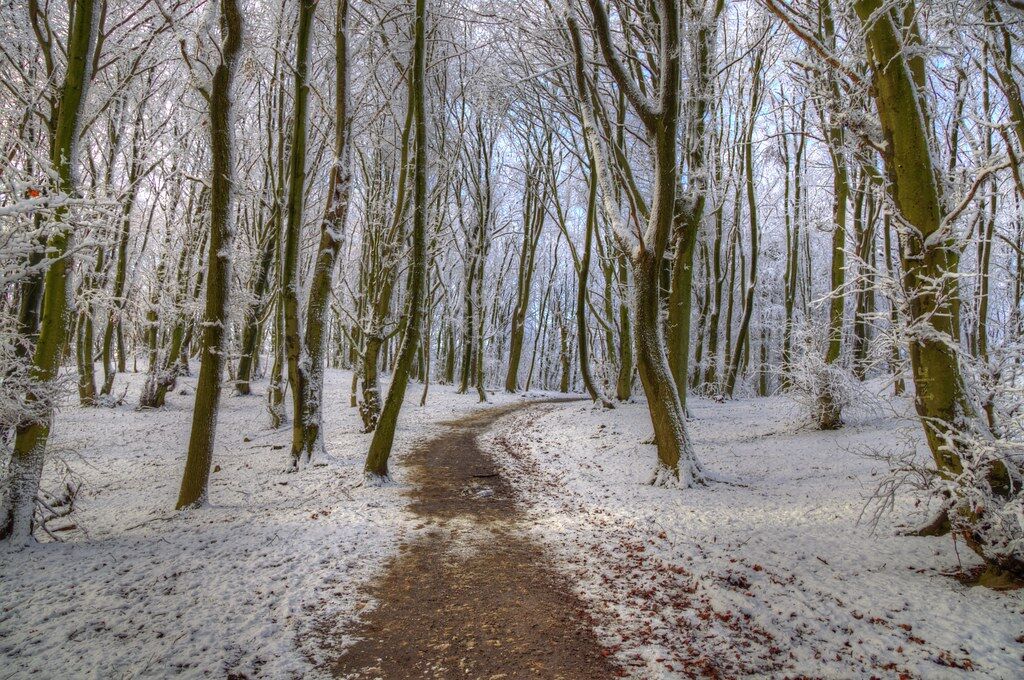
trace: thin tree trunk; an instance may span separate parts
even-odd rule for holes
[[[837,363],[841,355],[845,299],[844,291],[845,271],[845,250],[847,219],[846,206],[850,191],[850,185],[844,147],[844,133],[842,129],[828,121],[824,112],[820,112],[822,123],[827,135],[829,153],[833,167],[833,234],[831,248],[831,285],[828,332],[828,342],[825,357],[825,365],[831,366]],[[831,389],[826,388],[821,391],[818,406],[818,427],[823,430],[836,429],[842,425],[841,405],[837,402]],[[835,46],[835,31],[829,2],[823,2],[820,6],[825,40],[831,47]],[[830,78],[829,87],[838,102],[838,85]]]
[[[895,300],[890,300],[890,333],[894,336],[890,349],[889,368],[893,378],[894,396],[901,396],[905,393],[904,366],[900,346],[895,337],[900,322],[898,306]],[[892,228],[890,215],[886,214],[884,224],[885,231],[884,238],[886,269],[889,278],[895,281],[898,275],[893,258],[891,240]]]
[[[531,165],[527,170],[527,185],[524,194],[523,229],[523,239],[520,252],[516,301],[511,320],[511,325],[508,368],[505,383],[506,392],[517,392],[519,385],[519,373],[522,351],[525,339],[525,325],[529,304],[536,254],[536,250],[543,227],[546,210],[546,192],[538,188],[542,183],[539,177],[539,172],[533,170]]]
[[[275,208],[271,216],[257,264],[252,293],[255,302],[247,312],[242,334],[241,350],[236,373],[235,387],[236,393],[243,396],[251,394],[251,382],[258,358],[259,346],[262,335],[262,321],[268,306],[272,304],[266,293],[270,283],[270,277],[276,249],[280,248],[279,237],[279,214]]]
[[[299,312],[299,280],[298,261],[302,235],[305,196],[308,116],[310,39],[317,0],[300,0],[298,10],[292,123],[291,134],[281,288],[280,292],[284,319],[284,345],[289,388],[291,392],[293,425],[291,453],[292,466],[295,467],[302,453],[302,424],[306,389],[304,372],[305,360]]]
[[[712,273],[714,281],[714,299],[709,325],[708,323],[709,332],[707,362],[704,379],[707,389],[714,389],[718,379],[717,372],[719,349],[719,334],[722,300],[722,293],[725,276],[722,264],[723,214],[723,208],[719,207],[715,215],[716,231],[712,254]]]
[[[866,318],[867,270],[868,259],[867,248],[869,234],[865,211],[867,174],[861,171],[853,199],[853,232],[856,246],[857,266],[855,277],[855,295],[851,342],[853,376],[862,381],[866,378],[868,346],[868,322]]]
[[[131,215],[137,194],[139,178],[141,171],[141,129],[143,122],[144,105],[140,102],[133,128],[131,154],[129,165],[127,194],[124,199],[117,242],[115,272],[111,305],[106,322],[102,343],[102,362],[104,377],[101,394],[106,396],[112,393],[115,374],[112,356],[114,340],[118,345],[118,361],[117,370],[123,373],[125,369],[124,344],[121,329],[121,320],[126,303],[125,292],[127,269],[127,254],[131,225]]]
[[[408,283],[405,331],[392,379],[368,453],[365,468],[368,475],[381,479],[388,478],[388,460],[392,449],[398,416],[403,403],[411,368],[417,352],[420,337],[426,276],[427,162],[427,122],[425,118],[425,72],[426,50],[425,42],[426,0],[415,0],[413,63],[409,80],[409,100],[415,122],[415,138],[412,245],[412,250]]]
[[[634,366],[633,355],[633,342],[631,330],[631,323],[626,292],[628,288],[628,256],[621,248],[617,248],[616,258],[618,285],[620,290],[619,317],[620,340],[619,347],[618,373],[616,383],[616,398],[621,401],[628,401],[632,395],[633,373]]]
[[[759,248],[759,230],[754,179],[753,136],[762,93],[761,76],[764,52],[763,47],[757,53],[754,59],[751,109],[744,147],[744,158],[751,253],[749,278],[747,285],[742,317],[737,340],[737,350],[733,355],[733,360],[727,375],[725,393],[728,397],[732,398],[740,369],[740,354],[749,352],[748,346],[750,321],[752,316],[757,284]]]
[[[231,280],[231,255],[233,236],[233,185],[234,181],[233,84],[242,44],[243,16],[236,0],[221,0],[221,60],[214,70],[209,95],[211,157],[210,229],[207,288],[201,351],[202,358],[196,393],[188,453],[177,504],[178,509],[201,506],[206,502],[226,354],[227,321]]]
[[[588,292],[587,286],[589,272],[593,237],[597,220],[596,202],[597,186],[596,173],[592,171],[589,184],[584,246],[580,261],[576,301],[576,315],[577,345],[580,373],[585,388],[592,401],[601,403],[605,409],[615,408],[613,404],[599,393],[594,383],[591,371],[588,332],[586,320],[586,307]],[[590,165],[593,169],[593,160]]]
[[[786,214],[787,222],[792,224],[792,235],[787,227],[787,263],[785,289],[785,321],[783,331],[782,367],[783,371],[783,387],[787,388],[791,386],[792,342],[794,326],[794,314],[799,285],[801,231],[800,227],[803,220],[803,196],[802,189],[804,148],[806,143],[806,99],[801,106],[798,140],[794,156],[792,187],[792,201],[787,200]],[[790,184],[788,162],[785,176],[787,192]]]
[[[351,178],[349,154],[348,73],[348,51],[347,42],[348,0],[337,0],[336,23],[336,52],[335,69],[336,81],[335,160],[331,169],[326,210],[321,223],[321,233],[307,303],[303,361],[298,367],[298,384],[292,387],[303,392],[294,416],[292,454],[294,467],[314,461],[323,449],[322,432],[322,413],[324,370],[324,332],[326,325],[327,304],[329,300],[337,256],[342,242],[349,201]]]
[[[686,195],[680,194],[676,196],[675,258],[673,263],[671,287],[667,302],[668,312],[667,335],[669,363],[685,414],[688,383],[692,302],[693,262],[698,233],[703,222],[706,202],[707,183],[703,178],[706,171],[705,155],[707,116],[712,99],[712,83],[710,71],[717,20],[724,8],[724,0],[716,0],[710,17],[706,17],[704,3],[689,8],[698,27],[696,36],[697,48],[695,68],[696,76],[692,85],[691,127],[687,160],[690,185]]]
[[[66,209],[58,209],[54,215],[55,229],[48,238],[45,258],[48,262],[41,292],[42,315],[31,364],[31,374],[35,387],[24,397],[34,416],[17,423],[14,446],[7,472],[7,493],[0,495],[0,540],[25,543],[31,539],[35,500],[42,474],[46,446],[54,415],[54,396],[49,392],[58,373],[65,345],[70,308],[70,269],[67,254],[71,252],[74,226],[67,222]],[[90,72],[97,31],[97,3],[93,0],[77,0],[66,49],[67,63],[52,140],[50,163],[58,178],[57,190],[67,195],[73,195],[77,185],[76,176],[79,153],[79,123],[90,80]],[[21,320],[31,322],[35,312],[29,312]]]

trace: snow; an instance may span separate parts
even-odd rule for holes
[[[900,529],[921,523],[925,513],[905,499],[875,529],[859,520],[867,498],[884,476],[883,464],[861,452],[899,446],[908,437],[921,439],[907,399],[846,413],[847,427],[832,433],[803,427],[799,407],[784,396],[717,403],[691,397],[689,426],[697,454],[713,482],[704,488],[668,489],[648,485],[656,459],[645,404],[630,402],[610,412],[586,402],[543,404],[503,418],[485,438],[524,499],[531,535],[544,543],[585,601],[603,644],[636,679],[717,676],[909,677],[1022,677],[1024,663],[1024,591],[999,592],[962,585],[954,576],[980,564],[971,552],[948,538],[903,537]],[[182,513],[173,511],[189,433],[194,379],[184,378],[160,411],[134,409],[145,374],[119,375],[116,392],[128,387],[126,403],[109,409],[67,405],[58,415],[43,487],[54,490],[64,462],[83,483],[74,514],[51,525],[64,540],[0,553],[0,676],[316,678],[318,667],[347,643],[352,622],[375,605],[365,590],[402,543],[423,533],[406,507],[407,478],[400,455],[462,414],[524,398],[492,393],[490,405],[432,384],[427,407],[418,407],[420,389],[412,385],[399,424],[392,484],[363,485],[362,463],[371,435],[361,433],[358,411],[348,406],[350,372],[330,370],[325,375],[325,464],[287,475],[290,429],[268,430],[262,382],[250,397],[223,395],[208,508]]]
[[[547,412],[519,413],[490,436],[504,467],[530,508],[533,534],[548,546],[590,609],[605,647],[638,679],[697,676],[958,677],[973,669],[985,677],[1008,678],[1024,675],[1024,591],[1000,592],[963,585],[952,576],[980,564],[971,551],[949,538],[907,537],[900,530],[923,523],[922,511],[903,501],[873,529],[861,517],[866,501],[885,474],[883,463],[862,453],[899,445],[906,437],[922,439],[907,399],[894,400],[891,407],[847,412],[847,427],[831,433],[806,428],[797,406],[784,396],[719,403],[692,398],[690,428],[698,457],[712,477],[726,481],[686,490],[656,488],[647,483],[656,460],[654,446],[637,443],[650,439],[651,428],[645,404],[625,404],[610,413],[587,403],[547,406]]]
[[[438,423],[482,407],[473,396],[456,395],[453,388],[433,385],[426,409],[418,407],[420,389],[412,389],[402,413],[395,448],[395,483],[384,487],[361,486],[363,461],[371,435],[361,433],[358,412],[348,406],[351,373],[331,370],[326,372],[324,434],[328,457],[325,465],[286,475],[291,429],[269,430],[262,383],[255,383],[252,397],[233,396],[225,389],[221,408],[208,507],[183,513],[174,512],[189,433],[195,378],[182,379],[163,410],[135,410],[145,374],[130,374],[126,403],[114,408],[83,408],[69,403],[57,416],[43,488],[55,488],[60,461],[64,461],[83,482],[73,515],[50,526],[75,525],[75,529],[57,533],[65,542],[44,542],[19,550],[0,550],[0,676],[108,678],[121,677],[309,677],[316,665],[346,642],[344,628],[372,603],[362,590],[413,528],[405,504],[401,453],[438,430]],[[118,375],[116,391],[124,389],[126,376]]]

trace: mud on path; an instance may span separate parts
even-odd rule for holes
[[[329,666],[334,677],[357,679],[384,678],[483,678],[487,679],[554,678],[594,680],[619,676],[619,671],[602,653],[581,602],[574,596],[566,579],[555,571],[541,548],[522,533],[525,516],[517,505],[514,493],[488,452],[478,446],[477,437],[502,416],[523,408],[544,408],[533,402],[487,410],[447,424],[448,431],[420,446],[405,459],[412,469],[411,510],[421,518],[425,536],[404,545],[368,593],[380,604],[347,633],[358,640]]]

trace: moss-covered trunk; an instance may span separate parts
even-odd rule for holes
[[[231,260],[234,234],[233,215],[234,152],[232,85],[242,45],[243,18],[237,0],[221,0],[220,15],[221,43],[221,58],[214,70],[209,93],[210,135],[211,153],[209,255],[207,259],[208,274],[201,347],[201,365],[197,383],[188,453],[177,504],[178,509],[203,505],[206,500],[226,354],[227,321],[231,279]]]
[[[31,415],[16,426],[14,446],[5,481],[8,493],[0,495],[0,538],[27,542],[31,536],[35,500],[41,478],[46,446],[53,418],[55,396],[52,391],[66,343],[71,291],[69,254],[73,238],[73,226],[67,223],[66,209],[59,209],[54,216],[56,227],[48,238],[45,259],[48,265],[43,280],[39,334],[34,350],[31,367],[33,390],[26,395],[26,404],[32,411]],[[87,95],[96,40],[97,2],[93,0],[79,0],[76,4],[66,48],[67,66],[60,94],[58,114],[53,131],[50,162],[58,178],[57,191],[71,196],[75,193],[81,112]]]
[[[322,411],[325,356],[324,348],[329,300],[337,257],[342,242],[349,201],[351,174],[349,165],[348,60],[348,0],[338,0],[336,11],[335,40],[336,113],[335,122],[335,155],[328,184],[328,200],[320,227],[320,237],[315,259],[307,305],[304,344],[304,361],[300,368],[300,383],[304,391],[301,402],[302,408],[294,413],[292,461],[296,466],[313,461],[322,449]]]
[[[302,450],[302,438],[301,415],[305,409],[307,356],[304,351],[299,311],[299,290],[300,286],[298,262],[303,228],[306,170],[309,86],[309,61],[311,33],[316,0],[300,0],[299,4],[294,79],[293,109],[288,177],[288,189],[283,249],[282,277],[280,294],[284,317],[284,348],[289,389],[291,393],[293,425],[291,453],[293,463],[298,460]]]
[[[365,468],[367,474],[382,479],[388,477],[388,460],[392,449],[398,416],[403,403],[411,368],[417,352],[421,329],[426,278],[427,162],[427,123],[425,118],[426,0],[415,0],[413,61],[409,83],[409,100],[415,122],[414,144],[412,249],[408,282],[406,318],[405,330],[392,379],[368,453]]]
[[[850,194],[850,184],[845,151],[845,134],[840,126],[832,124],[824,111],[820,111],[822,126],[826,132],[829,153],[833,169],[833,231],[831,247],[831,287],[825,364],[829,366],[836,364],[841,356],[845,300],[845,250],[847,223],[847,204]],[[823,430],[836,429],[842,425],[841,405],[836,401],[833,391],[826,388],[821,391],[818,406],[818,427]],[[835,31],[830,2],[822,2],[819,7],[821,19],[824,30],[823,40],[831,47],[835,46]],[[839,89],[835,79],[830,77],[828,84],[833,97],[838,101]]]
[[[685,412],[688,386],[688,376],[690,337],[690,329],[692,309],[693,256],[701,218],[686,211],[681,214],[684,223],[678,230],[680,236],[676,244],[676,250],[672,268],[671,286],[667,302],[667,334],[668,356],[670,368],[682,406]]]
[[[937,468],[953,476],[963,471],[960,443],[986,429],[968,394],[957,351],[959,327],[956,276],[959,257],[942,199],[941,185],[933,159],[926,104],[920,90],[924,85],[923,64],[916,64],[905,53],[904,34],[916,35],[916,27],[883,6],[882,0],[857,0],[854,7],[865,28],[876,104],[886,144],[884,159],[891,197],[902,218],[912,227],[901,239],[904,284],[909,297],[910,328],[920,328],[910,339],[910,361],[917,394],[915,405]],[[971,527],[983,522],[984,508],[971,509],[964,537],[970,546],[997,568],[1024,574],[1024,565],[1012,554],[997,559]],[[1005,468],[996,462],[987,471],[988,483],[996,497],[1007,493],[1009,485]]]

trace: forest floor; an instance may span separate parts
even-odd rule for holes
[[[520,403],[478,413],[444,424],[450,429],[418,446],[407,457],[410,507],[425,534],[403,545],[383,574],[374,578],[368,594],[379,604],[348,633],[358,640],[330,665],[334,675],[345,678],[555,678],[588,680],[619,675],[595,637],[585,608],[563,574],[556,571],[543,546],[525,533],[527,518],[516,499],[515,493],[488,451],[478,445],[478,436],[513,410],[527,416],[538,407]],[[324,638],[329,640],[331,626],[326,627]]]
[[[646,680],[692,677],[851,678],[1024,678],[1024,590],[998,592],[965,584],[981,565],[976,556],[951,536],[930,538],[906,535],[932,516],[909,487],[901,490],[888,508],[871,501],[889,477],[885,453],[917,451],[920,461],[927,455],[910,397],[893,399],[885,382],[865,384],[856,404],[847,408],[843,428],[826,433],[808,426],[804,408],[787,396],[716,401],[691,397],[687,426],[698,456],[714,482],[691,489],[661,488],[649,484],[656,459],[648,414],[644,403],[619,404],[610,412],[588,402],[542,406],[499,421],[482,439],[522,500],[530,530],[584,602],[602,645],[631,677]]]
[[[490,404],[479,404],[476,395],[459,395],[452,386],[431,385],[426,406],[419,406],[422,385],[411,386],[401,415],[393,457],[394,485],[363,485],[363,465],[371,435],[363,432],[357,409],[348,405],[352,372],[331,370],[326,373],[324,420],[326,464],[287,474],[291,428],[269,429],[264,394],[266,381],[256,383],[252,396],[235,396],[226,389],[222,399],[208,506],[189,512],[174,511],[189,435],[195,377],[183,377],[163,409],[140,410],[136,407],[144,373],[119,374],[114,390],[122,402],[112,407],[79,407],[69,379],[67,400],[57,415],[43,480],[44,489],[57,491],[64,479],[74,479],[80,488],[72,515],[49,526],[61,542],[42,536],[37,544],[13,551],[0,548],[0,680],[55,677],[108,679],[145,678],[309,678],[325,663],[316,633],[321,621],[328,618],[345,631],[375,604],[362,586],[373,581],[406,540],[417,535],[418,518],[408,510],[405,456],[419,443],[448,430],[441,423],[505,404],[525,402],[524,396],[492,395]]]
[[[325,465],[286,474],[290,428],[269,429],[262,396],[223,396],[208,507],[188,512],[173,511],[187,444],[195,379],[183,378],[163,410],[136,409],[143,374],[118,376],[119,406],[79,407],[71,397],[58,414],[42,486],[53,491],[68,477],[81,486],[74,513],[49,527],[60,539],[0,553],[0,677],[296,679],[322,677],[606,678],[621,674],[645,680],[693,677],[1024,678],[1024,590],[997,592],[963,584],[980,562],[953,539],[906,536],[929,515],[906,489],[874,524],[870,499],[887,475],[886,452],[924,450],[910,398],[892,399],[884,385],[868,385],[840,431],[822,432],[807,427],[801,406],[788,397],[742,398],[722,403],[693,397],[688,425],[698,457],[719,482],[693,489],[656,488],[647,483],[656,457],[645,403],[624,403],[609,412],[586,401],[550,403],[551,393],[491,394],[487,405],[448,386],[431,386],[426,406],[419,406],[421,387],[411,388],[401,416],[392,467],[393,484],[364,485],[363,462],[369,439],[348,400],[351,372],[330,370],[325,379]]]

